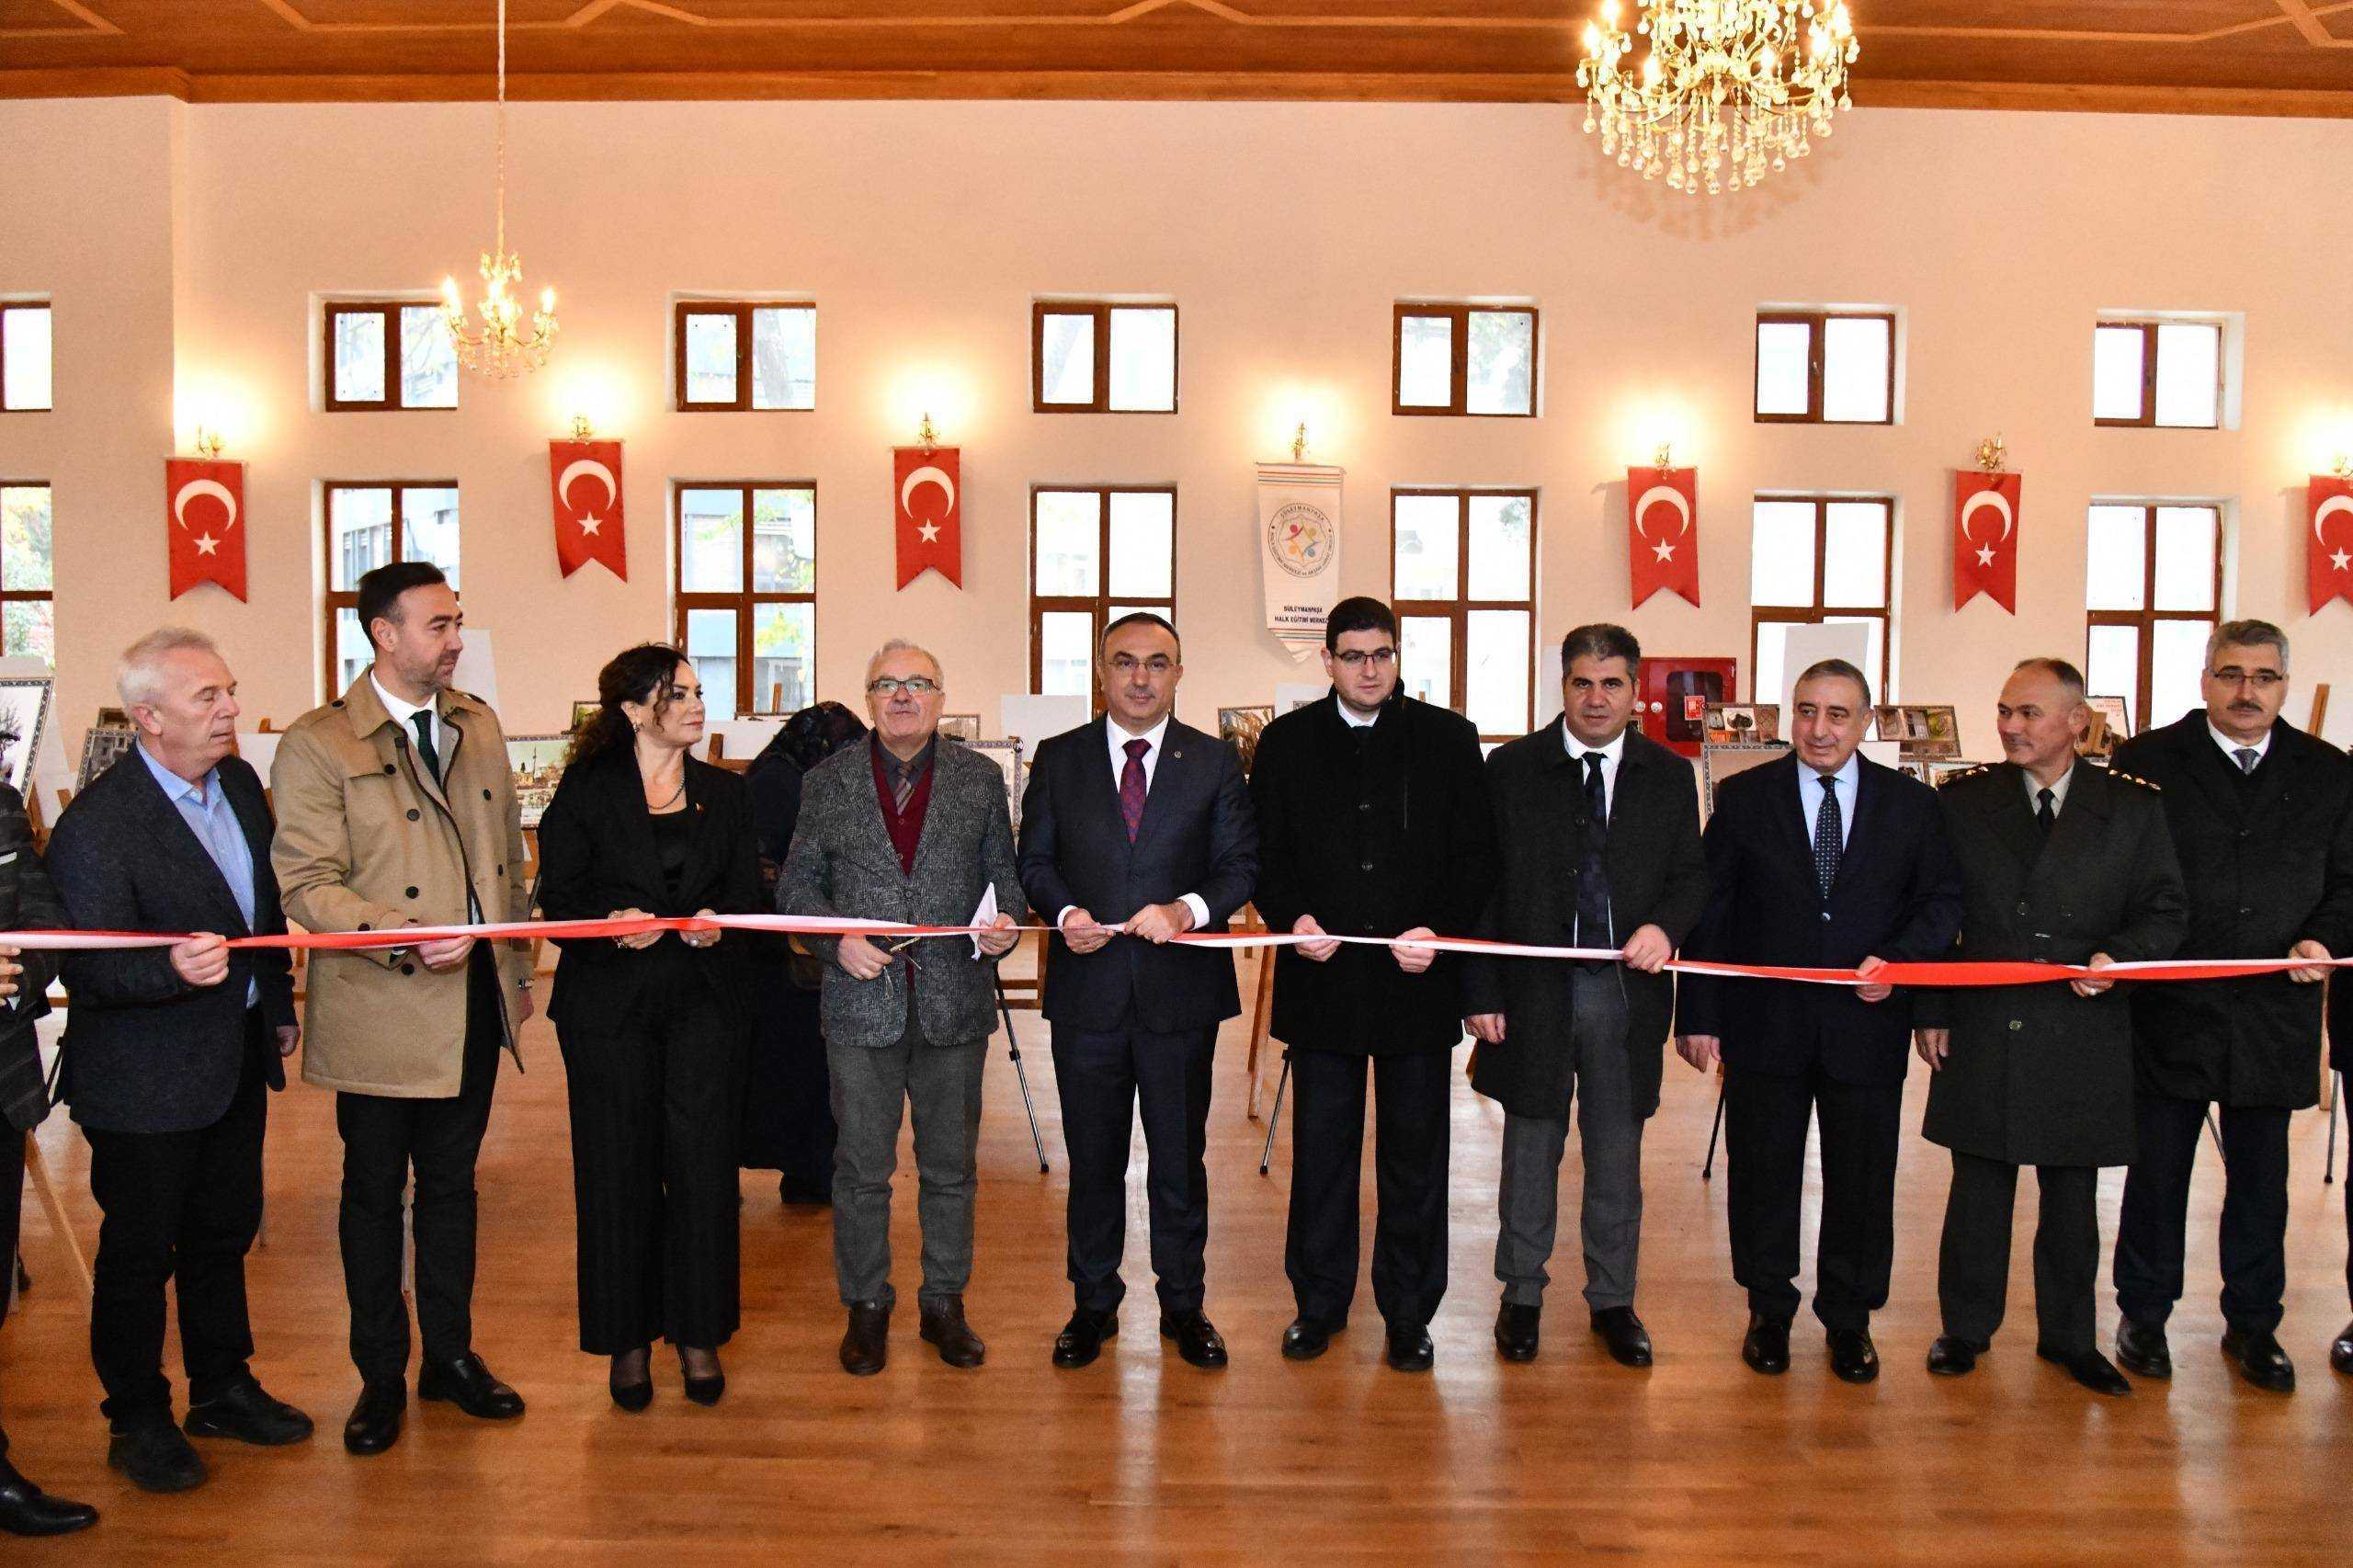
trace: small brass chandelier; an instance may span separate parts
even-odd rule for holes
[[[497,0],[496,200],[496,232],[494,250],[483,254],[478,268],[486,289],[478,307],[481,329],[469,330],[465,309],[454,276],[445,278],[442,305],[460,366],[487,379],[510,379],[544,367],[558,329],[553,290],[543,290],[527,332],[521,325],[522,308],[512,290],[522,281],[520,258],[506,250],[505,222],[506,153],[506,0]]]
[[[1845,0],[1638,0],[1634,31],[1651,40],[1638,71],[1629,63],[1633,40],[1620,28],[1620,0],[1602,0],[1597,20],[1586,27],[1576,82],[1588,95],[1584,131],[1601,133],[1603,153],[1689,195],[1752,187],[1811,151],[1811,137],[1831,135],[1835,112],[1849,109],[1848,68],[1859,52]]]

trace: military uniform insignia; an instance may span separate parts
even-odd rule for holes
[[[2111,768],[2109,772],[2112,778],[2135,785],[2149,791],[2162,793],[2162,787],[2156,783],[2138,776]]]

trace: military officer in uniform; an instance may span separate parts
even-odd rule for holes
[[[2129,1164],[2136,1149],[2131,1013],[2112,982],[2088,976],[2070,982],[1924,992],[1915,1008],[1918,1052],[1934,1072],[1924,1134],[1952,1151],[1953,1173],[1941,1240],[1938,1285],[1943,1330],[1927,1358],[1931,1373],[1962,1375],[1988,1347],[2004,1314],[2018,1169],[2037,1166],[2040,1211],[2033,1250],[2039,1354],[2097,1393],[2124,1394],[2131,1386],[2096,1346],[2095,1295],[2099,1247],[2095,1188],[2099,1166]],[[2087,719],[2081,673],[2059,659],[2029,659],[2018,665],[2000,695],[1997,727],[2006,760],[1957,775],[1938,791],[1949,842],[1964,873],[1960,961],[2029,960],[2089,967],[2171,957],[2188,926],[2185,891],[2158,790],[2136,778],[2078,761],[2073,747]]]

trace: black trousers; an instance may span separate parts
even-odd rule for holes
[[[19,1223],[24,1172],[23,1160],[0,1155],[0,1165],[14,1165],[13,1174],[0,1169],[0,1268],[7,1269],[7,1277],[0,1281],[0,1323],[5,1323],[15,1283],[15,1270],[20,1236]],[[9,1444],[4,1428],[0,1427],[0,1460],[5,1460]],[[19,1147],[29,1133],[16,1133],[11,1130],[0,1131],[0,1137],[14,1136]]]
[[[650,1345],[656,1336],[688,1348],[715,1348],[731,1338],[740,1322],[740,1195],[737,1164],[747,1044],[745,1025],[691,972],[624,1017],[575,1017],[557,1028],[567,1074],[577,1221],[577,1268],[581,1349],[608,1356]]]
[[[157,1134],[85,1129],[91,1149],[90,1181],[103,1217],[94,1267],[91,1355],[106,1395],[100,1406],[115,1432],[172,1420],[172,1389],[162,1369],[165,1335],[165,1285],[174,1286],[190,1404],[208,1403],[248,1381],[252,1344],[244,1263],[258,1231],[263,1207],[263,1156],[267,1096],[263,1052],[272,1048],[260,1012],[248,1011],[245,1061],[237,1088],[223,1117],[207,1128]]]
[[[1336,1332],[1346,1324],[1357,1285],[1359,1258],[1360,1188],[1369,1059],[1375,1097],[1375,1176],[1378,1205],[1371,1271],[1374,1302],[1387,1323],[1401,1329],[1427,1325],[1442,1300],[1448,1281],[1448,1176],[1450,1132],[1451,1052],[1448,1050],[1379,1056],[1297,1049],[1290,1051],[1293,1113],[1292,1175],[1284,1264],[1301,1318]]]
[[[1209,1198],[1204,1155],[1216,1026],[1166,1033],[1139,1029],[1093,1031],[1054,1025],[1051,1041],[1071,1173],[1067,1211],[1067,1271],[1078,1307],[1106,1313],[1116,1311],[1126,1291],[1120,1273],[1127,1228],[1126,1177],[1134,1121],[1140,1112],[1149,1157],[1147,1187],[1152,1260],[1163,1312],[1179,1315],[1202,1309]]]
[[[2142,1089],[2137,1096],[2138,1153],[2125,1181],[2112,1274],[2120,1309],[2134,1321],[2163,1324],[2183,1293],[2185,1235],[2189,1192],[2207,1108],[2205,1102],[2168,1098]],[[2282,1321],[2286,1280],[2285,1237],[2289,1215],[2290,1112],[2283,1108],[2219,1107],[2226,1183],[2220,1224],[2221,1309],[2227,1324],[2246,1332],[2272,1332]]]
[[[338,1093],[335,1119],[346,1148],[338,1227],[350,1317],[350,1353],[365,1381],[392,1382],[404,1379],[411,1346],[408,1308],[402,1291],[403,1195],[414,1170],[415,1188],[410,1206],[416,1312],[426,1359],[460,1358],[471,1350],[477,1212],[475,1165],[488,1122],[504,1032],[495,962],[486,944],[476,944],[469,971],[470,992],[460,1091],[454,1097],[408,1098]]]
[[[1800,1306],[1801,1216],[1810,1123],[1819,1118],[1822,1193],[1815,1259],[1814,1314],[1829,1329],[1863,1330],[1888,1298],[1893,1245],[1893,1197],[1901,1136],[1902,1085],[1850,1085],[1829,1078],[1817,1064],[1802,1075],[1782,1076],[1726,1067],[1725,1119],[1729,1230],[1734,1278],[1747,1291],[1752,1312],[1786,1324]]]
[[[1944,1333],[1982,1346],[1990,1344],[2005,1315],[2010,1259],[2012,1219],[2019,1165],[1956,1152],[1940,1249],[1938,1290]],[[2063,1358],[2096,1350],[2095,1305],[2099,1242],[2096,1200],[2097,1168],[2089,1166],[2038,1166],[2040,1209],[2033,1255],[2039,1346]]]

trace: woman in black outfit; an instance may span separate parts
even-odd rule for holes
[[[611,1357],[611,1397],[623,1410],[642,1410],[651,1399],[650,1343],[658,1334],[678,1347],[688,1399],[714,1404],[725,1387],[717,1352],[739,1324],[739,1210],[737,1142],[755,986],[747,942],[716,932],[563,939],[549,1008],[567,1068],[575,1184],[581,1348]],[[599,673],[599,713],[584,726],[540,827],[540,907],[548,920],[759,912],[760,886],[749,790],[740,778],[687,755],[704,734],[704,706],[696,672],[676,649],[650,643],[620,653]]]

